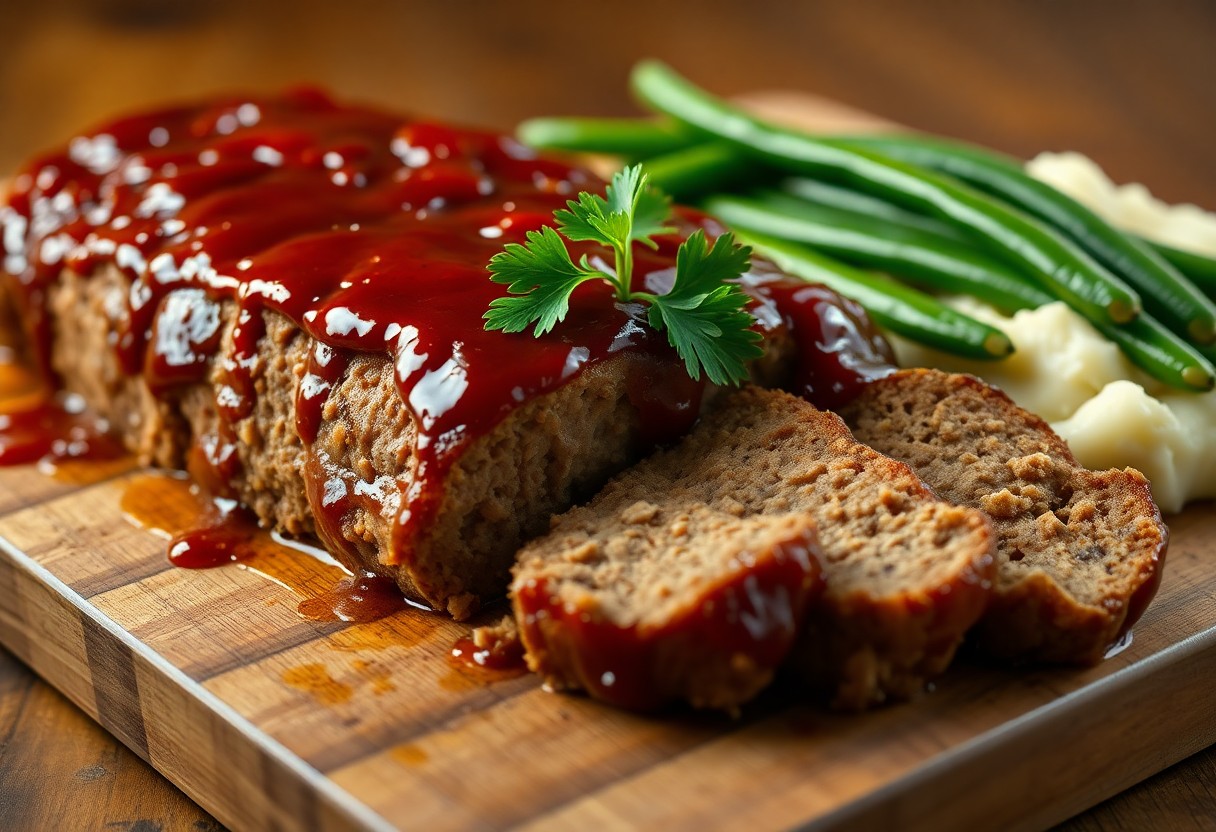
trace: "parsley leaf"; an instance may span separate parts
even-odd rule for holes
[[[650,237],[673,230],[665,224],[671,213],[671,199],[656,189],[646,187],[646,177],[642,172],[642,165],[636,165],[624,169],[607,188],[607,204],[613,213],[622,212],[628,214],[629,222],[628,240],[641,242],[651,248],[658,246]]]
[[[716,383],[740,383],[747,378],[746,359],[759,357],[763,352],[759,345],[761,336],[751,329],[753,318],[745,309],[749,298],[738,285],[723,282],[737,277],[747,270],[751,251],[748,247],[735,245],[732,233],[722,234],[709,249],[703,230],[698,230],[681,245],[677,253],[676,280],[668,294],[651,296],[647,319],[655,329],[667,332],[669,342],[684,360],[687,371],[694,380],[700,378],[700,368],[704,367],[707,376]]]
[[[581,283],[600,278],[613,286],[618,302],[640,301],[649,304],[648,323],[657,330],[666,332],[692,379],[699,379],[702,371],[716,384],[739,383],[747,379],[746,361],[761,355],[760,336],[751,329],[754,320],[746,310],[749,298],[736,283],[728,283],[748,270],[751,248],[737,245],[732,234],[723,234],[709,247],[704,231],[698,230],[678,248],[675,281],[666,295],[632,290],[633,243],[656,247],[653,236],[673,230],[666,224],[671,214],[670,198],[647,186],[647,178],[639,164],[616,173],[603,196],[584,192],[554,214],[557,227],[528,232],[526,244],[511,243],[492,258],[488,266],[493,281],[507,285],[510,296],[494,299],[484,315],[486,329],[520,333],[535,321],[534,335],[538,337],[552,330],[568,313],[570,296]],[[612,249],[614,257],[614,271],[593,268],[585,255],[575,264],[562,237],[571,241],[594,242]]]
[[[670,198],[655,189],[646,187],[646,178],[639,164],[618,172],[606,189],[606,198],[587,192],[580,193],[577,200],[567,201],[567,209],[554,212],[559,231],[570,241],[594,241],[620,250],[633,242],[641,242],[651,248],[657,247],[652,236],[672,230],[664,224],[672,212]]]
[[[558,230],[570,241],[592,241],[614,247],[616,238],[608,228],[608,206],[603,197],[586,192],[581,192],[576,200],[567,201],[568,210],[557,210],[554,215],[558,223]]]
[[[508,290],[514,297],[494,298],[484,316],[486,329],[500,329],[507,332],[520,332],[535,320],[534,336],[539,336],[548,332],[567,315],[569,297],[577,286],[586,280],[604,277],[601,272],[590,268],[585,257],[578,266],[571,259],[565,244],[553,228],[544,225],[540,230],[527,232],[527,244],[510,243],[491,259],[489,266],[493,282],[508,284]]]

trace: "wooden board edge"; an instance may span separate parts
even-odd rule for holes
[[[88,715],[227,826],[304,830],[392,830],[397,828],[275,741],[256,730],[241,714],[91,606],[71,588],[0,535],[0,642]],[[52,633],[34,630],[32,608],[51,613],[43,618],[69,623]],[[116,686],[135,687],[133,708],[129,689],[122,696]],[[197,736],[182,736],[188,725],[196,726]],[[193,718],[186,715],[182,708],[198,709]],[[239,750],[250,746],[257,750],[253,756]],[[260,812],[265,822],[250,824]],[[215,753],[230,750],[230,756]]]
[[[910,832],[991,828],[1032,831],[1048,828],[1090,808],[1216,742],[1216,709],[1208,707],[1210,680],[1216,677],[1216,629],[1216,625],[1153,655],[1005,723],[928,761],[899,779],[834,812],[806,823],[805,830],[864,830],[896,828]],[[1057,747],[1051,770],[1044,770],[1030,750],[1050,743]],[[1097,769],[1110,775],[1101,781],[1080,776]],[[949,796],[927,785],[952,783]],[[1139,761],[1136,766],[1118,765],[1116,756]],[[1093,763],[1107,755],[1113,764]],[[1206,715],[1200,723],[1192,718],[1197,713]]]

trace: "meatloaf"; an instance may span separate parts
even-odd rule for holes
[[[996,531],[998,567],[992,601],[975,631],[976,643],[999,657],[1082,664],[1096,663],[1144,611],[1160,581],[1168,533],[1143,476],[1133,469],[1092,472],[1079,465],[1062,439],[1042,420],[1017,406],[1002,392],[972,377],[931,370],[906,370],[873,383],[842,412],[860,441],[909,464],[943,498],[987,512]]]
[[[750,388],[717,397],[700,423],[682,443],[651,456],[613,480],[591,502],[556,518],[552,532],[522,549],[512,586],[513,604],[530,665],[556,687],[580,687],[616,702],[613,690],[587,669],[616,671],[595,628],[633,626],[654,643],[669,640],[674,621],[721,573],[711,553],[727,554],[758,525],[792,517],[809,518],[816,525],[826,587],[822,598],[810,604],[790,661],[830,695],[836,707],[855,709],[912,695],[947,666],[968,629],[977,621],[987,602],[994,572],[993,539],[988,519],[978,510],[953,506],[934,496],[907,467],[855,441],[838,417],[782,392]],[[737,703],[744,689],[703,679],[696,698],[703,703]],[[717,665],[748,664],[737,649],[719,648]],[[670,674],[689,670],[671,654],[678,644],[666,644]],[[640,582],[638,560],[645,560],[645,576]]]
[[[116,320],[106,314],[106,305],[127,292],[127,282],[117,270],[85,278],[67,271],[50,293],[53,368],[66,390],[80,394],[146,464],[188,470],[214,494],[236,498],[251,507],[265,525],[295,536],[317,536],[349,567],[395,578],[407,596],[463,619],[476,610],[479,599],[503,595],[518,545],[546,529],[550,515],[593,493],[608,477],[626,467],[648,449],[640,410],[630,399],[630,385],[666,369],[654,359],[629,352],[587,370],[567,384],[520,407],[464,452],[448,474],[441,506],[411,540],[393,539],[393,528],[412,477],[417,429],[399,394],[391,359],[381,354],[356,354],[328,397],[317,438],[306,445],[296,429],[295,400],[310,354],[318,343],[282,314],[266,310],[265,335],[259,340],[251,377],[257,393],[252,413],[228,426],[216,406],[216,393],[224,384],[218,361],[209,366],[208,381],[154,394],[143,376],[124,374],[108,346],[115,337]],[[327,485],[336,479],[347,484],[348,505],[325,527]],[[227,312],[221,349],[229,349],[236,315]],[[236,458],[215,460],[227,452]]]
[[[545,337],[484,331],[482,313],[503,289],[489,281],[485,266],[494,253],[546,223],[581,188],[599,190],[603,183],[581,168],[535,155],[506,137],[337,104],[312,90],[275,97],[217,99],[116,119],[25,165],[0,204],[6,289],[19,307],[30,355],[65,389],[74,392],[147,463],[188,468],[205,488],[247,502],[264,524],[293,535],[315,535],[352,569],[391,576],[410,597],[461,618],[506,589],[515,550],[559,513],[659,443],[680,437],[697,418],[704,386],[689,380],[665,339],[645,326],[640,310],[614,303],[608,286],[587,282],[572,296],[567,320]],[[795,323],[834,303],[845,320],[862,321],[860,311],[824,290],[805,303],[792,296],[788,278],[760,263],[745,279],[769,352],[754,372],[772,382],[817,359],[809,346],[799,354]],[[682,211],[678,230],[635,252],[635,281],[648,286],[670,274],[679,242],[695,227],[715,231],[705,218]],[[886,355],[881,339],[861,327],[872,354]],[[846,354],[823,359],[839,369],[858,363]]]

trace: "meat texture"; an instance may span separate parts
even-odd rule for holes
[[[727,647],[719,647],[715,666],[741,669],[752,684],[738,685],[739,674],[693,680],[694,662],[680,660],[684,617],[726,573],[734,584],[761,579],[763,554],[793,535],[802,523],[816,527],[825,588],[821,599],[806,603],[798,641],[787,658],[843,708],[859,708],[912,695],[947,666],[963,637],[985,608],[994,571],[992,534],[987,518],[977,510],[952,506],[934,496],[907,467],[856,442],[838,417],[784,393],[751,388],[719,396],[695,430],[680,445],[653,455],[612,481],[588,504],[557,518],[550,534],[523,548],[512,585],[513,602],[530,665],[556,687],[580,687],[604,698],[622,701],[593,671],[613,670],[620,654],[601,635],[606,628],[623,628],[654,655],[666,643],[664,673],[685,675],[684,681],[663,683],[698,704],[722,706],[738,703],[768,676],[768,668]],[[698,666],[705,662],[706,641],[695,655]]]
[[[972,377],[933,370],[906,370],[870,385],[843,413],[859,440],[906,462],[943,498],[987,512],[996,531],[998,572],[992,602],[975,632],[977,644],[999,657],[1086,664],[1097,662],[1143,612],[1159,584],[1168,535],[1144,477],[1133,469],[1093,472],[1079,466],[1066,445],[1043,420],[1018,407],[1002,392]]]
[[[655,374],[655,358],[629,352],[589,368],[553,392],[524,404],[463,452],[451,471],[432,521],[406,537],[396,528],[397,512],[414,476],[416,429],[396,387],[393,366],[386,354],[359,353],[328,395],[317,440],[307,446],[296,431],[296,393],[315,342],[283,315],[265,310],[266,325],[253,362],[254,409],[230,427],[220,416],[215,401],[225,382],[219,360],[212,358],[207,382],[151,391],[145,376],[124,374],[113,348],[126,307],[127,281],[114,267],[85,278],[68,271],[53,286],[47,302],[53,331],[52,365],[64,389],[79,394],[145,464],[188,469],[212,491],[229,494],[250,506],[264,525],[297,536],[317,535],[350,568],[392,577],[409,597],[462,619],[475,612],[481,601],[504,595],[515,553],[524,540],[546,530],[549,516],[588,496],[613,474],[631,464],[650,447],[630,387],[639,375]],[[234,303],[219,307],[223,325],[218,356],[229,355],[236,315]],[[326,506],[325,484],[335,477],[343,481],[350,498],[340,513]]]

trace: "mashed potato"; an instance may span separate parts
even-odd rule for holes
[[[1116,226],[1166,244],[1216,257],[1216,215],[1192,204],[1171,205],[1153,197],[1143,185],[1136,183],[1115,185],[1094,161],[1079,153],[1041,153],[1026,165],[1027,172],[1078,200]]]
[[[971,299],[950,299],[950,304],[1007,332],[1018,351],[1000,363],[968,361],[892,337],[900,363],[906,366],[931,366],[978,375],[1005,390],[1018,403],[1048,420],[1087,468],[1131,467],[1141,470],[1151,481],[1155,499],[1165,512],[1179,511],[1187,501],[1216,497],[1216,391],[1200,394],[1177,391],[1150,379],[1124,357],[1117,347],[1061,302],[1006,317]],[[1181,247],[1216,256],[1216,216],[1193,206],[1169,206],[1151,197],[1141,185],[1114,186],[1091,160],[1077,154],[1042,155],[1027,165],[1029,172],[1079,199],[1120,227]]]

